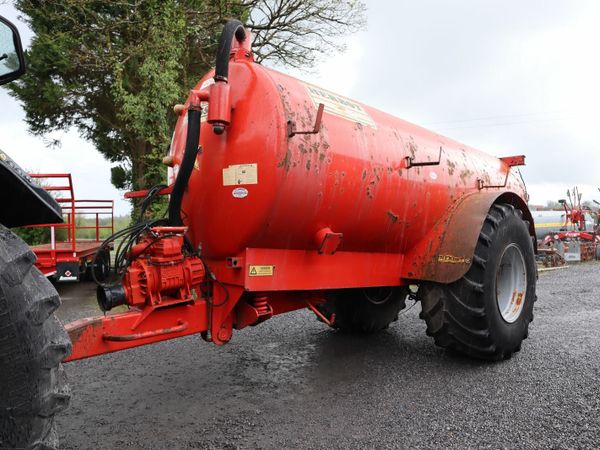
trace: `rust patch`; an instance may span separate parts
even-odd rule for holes
[[[372,199],[374,198],[374,192],[375,182],[373,179],[366,188],[366,192],[367,198]]]
[[[448,160],[447,162],[448,168],[448,174],[452,176],[455,170],[456,164],[452,161]]]
[[[390,219],[392,223],[396,223],[397,222],[399,217],[393,211],[389,210],[388,209],[387,214]]]
[[[362,179],[363,181],[366,180],[367,176],[367,170],[365,169],[363,169],[362,175]]]
[[[286,151],[286,153],[283,160],[279,163],[277,167],[279,168],[283,168],[287,171],[286,172],[290,170],[292,157],[291,149],[288,147]]]
[[[69,337],[74,345],[78,343],[82,338],[86,332],[96,333],[97,329],[102,329],[103,319],[102,317],[97,317],[93,318],[88,318],[79,320],[69,324],[65,327],[69,336]],[[74,325],[72,328],[68,325]]]
[[[468,169],[464,169],[464,170],[460,172],[459,176],[463,183],[464,184],[466,184],[469,177],[473,175],[473,173],[472,171]]]
[[[490,185],[492,184],[490,176],[488,172],[484,172],[483,176],[481,177],[484,182],[486,185]]]
[[[410,153],[412,158],[414,158],[418,149],[418,148],[411,140],[408,145],[408,149]]]
[[[307,159],[306,166],[307,171],[310,171],[311,166],[311,162],[312,161],[308,160]]]

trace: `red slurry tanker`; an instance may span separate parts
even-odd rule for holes
[[[440,346],[488,360],[507,358],[520,349],[531,321],[536,282],[534,255],[535,232],[523,183],[512,167],[524,164],[524,156],[496,158],[345,97],[256,64],[250,49],[250,35],[237,20],[226,23],[220,42],[215,70],[207,74],[191,92],[185,104],[174,107],[179,116],[168,158],[170,185],[131,195],[151,197],[170,193],[169,220],[142,221],[112,238],[121,242],[116,247],[115,278],[98,286],[98,303],[105,312],[119,305],[129,305],[129,310],[74,322],[66,326],[73,345],[66,362],[200,332],[204,339],[221,346],[229,341],[234,330],[256,325],[281,313],[309,307],[325,324],[345,331],[374,332],[385,328],[396,319],[407,297],[421,302],[428,333]]]

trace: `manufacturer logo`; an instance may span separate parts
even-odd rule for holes
[[[248,191],[247,189],[242,187],[239,187],[232,190],[232,196],[235,198],[240,198],[238,199],[244,198],[248,196]]]
[[[468,258],[451,255],[439,255],[438,258],[438,262],[442,263],[459,264],[470,264],[470,259]]]

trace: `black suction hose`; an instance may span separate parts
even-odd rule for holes
[[[188,111],[188,124],[186,140],[186,145],[183,158],[174,185],[169,204],[169,222],[171,226],[180,226],[183,224],[180,213],[183,194],[186,188],[193,169],[198,152],[200,137],[200,126],[201,110],[189,108]],[[232,41],[234,36],[240,43],[245,39],[246,33],[242,23],[238,20],[227,21],[221,34],[216,58],[215,81],[220,81],[227,82],[228,77],[229,63]]]
[[[216,58],[215,75],[214,77],[215,81],[222,81],[227,82],[228,78],[229,61],[233,37],[235,37],[240,42],[244,41],[246,37],[246,33],[242,23],[238,20],[233,19],[226,22],[226,23],[220,37]]]
[[[183,157],[173,188],[170,198],[169,207],[169,224],[172,226],[179,226],[183,225],[180,212],[181,208],[182,198],[192,172],[196,159],[198,153],[200,137],[200,128],[201,110],[189,108],[188,111],[188,118],[186,144]]]

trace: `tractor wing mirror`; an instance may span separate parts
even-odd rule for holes
[[[25,71],[25,62],[20,38],[17,28],[10,22],[0,15],[0,85],[7,83],[21,76]]]

